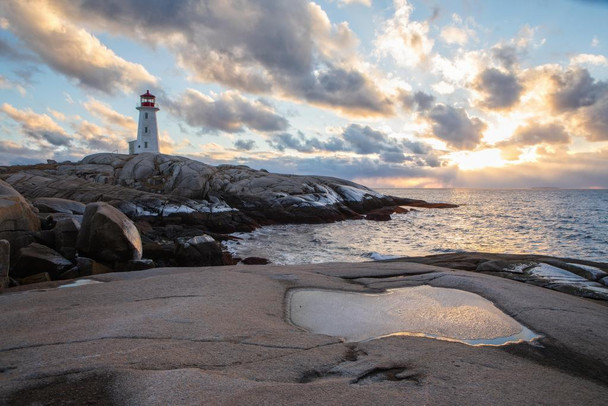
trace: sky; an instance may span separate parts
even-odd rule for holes
[[[0,165],[40,163],[48,159],[77,161],[90,154],[102,152],[128,153],[128,142],[136,137],[139,95],[149,89],[157,98],[161,152],[195,159],[210,164],[235,164],[282,173],[328,175],[348,179],[373,187],[608,188],[608,1],[578,0],[443,1],[433,0],[332,0],[312,2],[304,0],[1,0],[0,5]]]

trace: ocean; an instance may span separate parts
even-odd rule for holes
[[[390,258],[468,251],[538,254],[584,259],[608,263],[608,190],[523,189],[519,190],[477,189],[375,189],[381,193],[435,202],[455,203],[461,206],[453,209],[420,209],[402,214],[393,214],[390,222],[379,222],[364,220],[352,220],[328,224],[265,226],[251,233],[235,233],[242,240],[225,242],[225,246],[235,256],[243,258],[251,256],[264,257],[276,264],[299,264],[329,262],[357,262]]]

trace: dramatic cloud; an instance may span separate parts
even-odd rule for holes
[[[81,0],[61,3],[64,13],[103,27],[111,26],[113,30],[154,45],[163,44],[175,55],[179,65],[191,72],[193,80],[220,83],[238,90],[254,93],[273,93],[287,98],[306,101],[353,115],[389,115],[394,113],[393,103],[376,85],[373,79],[360,68],[356,51],[358,41],[346,23],[332,24],[326,14],[318,5],[302,0],[261,0],[248,2],[219,0],[209,0],[203,5],[193,2],[156,2],[152,8],[145,2],[146,13],[142,12],[142,3],[137,0],[109,1],[97,2]]]
[[[265,132],[284,131],[290,126],[286,119],[275,112],[271,106],[261,100],[250,101],[235,91],[229,91],[218,95],[208,96],[193,89],[189,89],[176,100],[168,104],[169,110],[186,121],[191,126],[233,133],[245,131],[245,127],[254,130]]]
[[[110,126],[118,126],[131,131],[135,131],[137,127],[134,118],[126,116],[119,113],[114,110],[108,105],[95,99],[91,98],[87,102],[83,103],[84,107],[93,115],[101,119],[104,124]]]
[[[597,102],[601,97],[607,97],[608,91],[608,82],[597,81],[590,76],[589,72],[585,69],[573,69],[561,74],[557,74],[553,75],[553,80],[557,89],[550,96],[550,101],[556,111],[564,111],[575,110],[582,107],[590,106]]]
[[[384,22],[383,28],[378,34],[375,43],[377,52],[379,56],[390,57],[396,61],[399,65],[411,67],[415,66],[425,61],[432,50],[434,42],[428,35],[429,29],[429,24],[425,21],[411,21],[411,15],[413,11],[413,7],[409,4],[407,0],[394,0],[395,13],[392,18]]]
[[[532,123],[527,126],[521,127],[518,128],[510,139],[500,144],[503,145],[515,145],[522,146],[542,144],[564,144],[570,142],[570,138],[562,125],[554,123],[548,124],[538,124]]]
[[[9,104],[5,103],[0,107],[0,111],[4,113],[16,122],[21,125],[22,133],[34,140],[41,141],[44,143],[52,145],[56,147],[66,147],[70,145],[70,139],[63,128],[58,125],[51,117],[45,114],[37,114],[30,109],[22,110],[17,109]]]
[[[290,149],[305,153],[320,152],[343,152],[364,155],[376,154],[383,160],[393,163],[412,162],[417,165],[426,166],[439,166],[440,162],[430,146],[421,142],[404,139],[399,139],[384,132],[376,130],[370,127],[357,124],[351,124],[344,129],[340,135],[333,136],[326,140],[321,140],[317,138],[308,138],[300,131],[296,136],[289,133],[276,134],[266,142],[275,149],[283,152]]]
[[[509,73],[504,73],[497,69],[493,68],[489,68],[480,73],[473,85],[474,88],[485,95],[482,105],[491,109],[504,109],[509,108],[517,103],[523,90],[523,86],[519,84],[516,75]]]
[[[492,55],[505,69],[510,70],[518,63],[519,56],[518,55],[518,50],[515,46],[507,45],[502,44],[494,47],[490,50]]]
[[[486,126],[479,118],[470,118],[463,108],[456,108],[442,104],[438,104],[428,112],[428,117],[432,125],[432,135],[444,141],[449,145],[458,149],[474,149],[479,143]]]
[[[9,29],[22,40],[25,45],[53,69],[77,81],[79,84],[109,93],[113,93],[119,90],[129,92],[149,84],[154,84],[158,81],[141,65],[129,62],[121,58],[101,43],[95,36],[73,24],[65,18],[48,2],[25,2],[17,0],[9,0],[1,2],[0,11],[10,19]]]
[[[588,107],[584,108],[581,112],[580,120],[582,121],[583,125],[587,132],[586,137],[589,141],[608,141],[608,92],[605,92],[603,96],[599,101]]]
[[[432,107],[435,97],[429,94],[425,93],[421,91],[418,91],[413,94],[405,94],[402,99],[403,101],[404,107],[410,110],[416,108],[419,112],[423,112],[428,110]]]

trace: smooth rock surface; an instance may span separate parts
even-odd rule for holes
[[[140,235],[133,222],[120,211],[106,203],[98,202],[87,205],[84,215],[77,241],[77,249],[84,256],[92,258],[101,262],[112,263],[119,261],[137,260],[142,258],[142,243]]]
[[[101,283],[54,290],[52,281],[25,292],[13,287],[0,296],[2,336],[0,343],[0,404],[68,404],[166,405],[233,404],[349,404],[518,405],[539,404],[562,405],[604,405],[608,394],[608,354],[605,349],[608,326],[606,307],[602,303],[494,276],[403,262],[390,263],[328,264],[283,267],[262,265],[255,267],[238,266],[199,268],[172,268],[100,275],[93,278]],[[363,342],[346,343],[339,338],[313,334],[289,323],[285,316],[285,298],[290,289],[313,288],[378,293],[387,288],[424,285],[462,290],[480,295],[517,321],[543,336],[535,345],[521,344],[502,347],[477,347],[419,337],[397,336]]]
[[[15,255],[19,249],[28,245],[33,241],[31,233],[40,230],[40,221],[30,205],[19,192],[18,192],[9,184],[0,179],[0,239],[5,239],[9,241],[12,255]]]

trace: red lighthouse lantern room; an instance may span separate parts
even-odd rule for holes
[[[141,106],[144,107],[155,107],[155,96],[150,93],[148,89],[145,94],[140,95]]]

